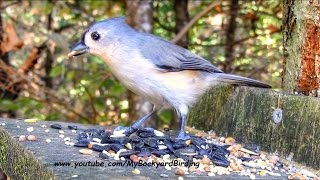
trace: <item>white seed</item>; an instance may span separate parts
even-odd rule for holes
[[[76,133],[78,131],[74,130],[71,130],[72,133]]]
[[[59,132],[60,134],[64,134],[64,131],[63,130],[59,130]]]
[[[82,154],[83,154],[87,155],[92,154],[92,150],[88,149],[81,149],[78,151]]]
[[[132,148],[132,147],[131,143],[127,143],[126,145],[125,143],[125,147],[126,147],[131,150]]]
[[[101,139],[97,138],[93,138],[92,141],[99,143],[101,143]]]
[[[51,130],[48,129],[46,129],[45,132],[47,133]]]
[[[163,135],[165,134],[157,130],[154,130],[155,135],[159,137],[165,136]]]
[[[33,123],[37,122],[37,119],[33,118],[29,118],[31,119],[25,119],[24,122],[27,123]]]
[[[159,145],[158,147],[160,151],[161,150],[167,149],[167,146],[163,145]]]
[[[19,124],[18,126],[17,124],[17,128],[20,128]]]
[[[134,174],[140,174],[140,170],[139,169],[135,169],[131,172]]]
[[[249,174],[250,179],[256,179],[255,175],[253,174]]]
[[[64,141],[71,141],[70,137],[66,137],[65,139],[64,137]]]
[[[62,134],[59,135],[60,138],[64,138],[64,135]]]
[[[41,125],[42,128],[46,128],[48,126],[44,125]]]
[[[47,144],[48,143],[51,143],[51,139],[46,139]]]
[[[124,132],[126,131],[124,130],[120,130],[118,131],[113,131],[113,134],[109,137],[124,137],[125,136]]]
[[[211,176],[215,176],[215,173],[211,172],[210,173],[209,171],[208,176],[213,177]]]
[[[32,127],[28,127],[27,130],[29,132],[33,132],[34,130],[34,128]]]

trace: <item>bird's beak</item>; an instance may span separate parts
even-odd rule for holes
[[[76,44],[72,47],[70,54],[69,52],[68,57],[72,57],[81,55],[87,52],[89,48],[82,42],[80,42]]]

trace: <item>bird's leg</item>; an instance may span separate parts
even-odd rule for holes
[[[153,107],[153,111],[148,114],[142,117],[142,118],[138,120],[130,126],[129,127],[125,127],[119,126],[117,128],[116,127],[114,131],[125,130],[124,134],[131,134],[137,130],[142,124],[154,114],[158,111],[157,110],[154,105]]]
[[[187,107],[184,107],[180,108],[176,108],[176,111],[178,115],[178,117],[180,121],[180,128],[178,136],[176,139],[179,140],[183,140],[190,139],[190,136],[189,135],[185,135],[185,131],[184,130],[186,123],[187,119],[187,115],[188,109]]]

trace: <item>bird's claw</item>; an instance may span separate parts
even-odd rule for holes
[[[177,136],[176,140],[186,140],[190,139],[190,136],[185,134],[184,132],[179,132],[178,136]]]

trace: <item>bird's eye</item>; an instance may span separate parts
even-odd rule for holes
[[[96,41],[100,39],[100,34],[98,32],[94,32],[91,34],[91,38]]]

